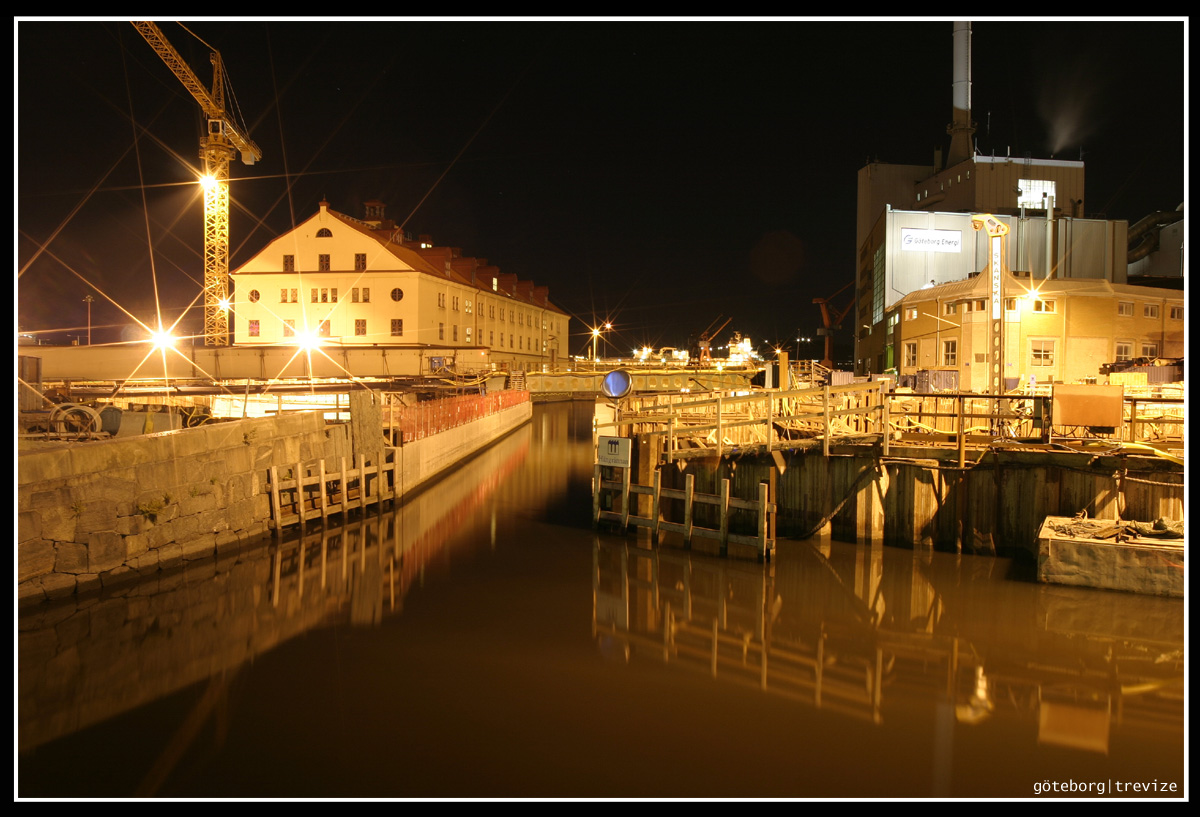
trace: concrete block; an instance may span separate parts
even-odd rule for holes
[[[75,594],[80,595],[99,591],[102,587],[100,580],[99,575],[94,573],[88,573],[75,576]]]
[[[88,573],[88,550],[86,545],[70,542],[59,542],[55,548],[55,554],[54,571],[58,573],[72,574]]]
[[[29,540],[41,537],[42,528],[41,519],[42,515],[39,511],[30,511],[18,512],[18,542]]]
[[[216,546],[216,539],[215,534],[208,533],[192,537],[183,542],[181,548],[182,558],[186,561],[193,561],[215,556]]]
[[[90,534],[87,547],[89,572],[96,573],[114,568],[124,563],[126,559],[126,551],[123,537],[114,530],[98,531]]]
[[[32,485],[43,482],[65,479],[72,474],[70,449],[64,447],[20,454],[17,459],[17,480],[18,486]]]
[[[23,582],[50,573],[54,570],[55,556],[55,550],[53,542],[45,539],[31,539],[26,541],[21,541],[17,543],[18,582]]]

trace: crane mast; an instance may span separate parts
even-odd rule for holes
[[[261,156],[260,150],[227,114],[225,104],[225,77],[220,52],[212,51],[213,83],[211,91],[207,89],[153,21],[132,21],[133,25],[199,104],[207,120],[206,133],[201,139],[199,157],[204,163],[204,335],[206,346],[228,346],[230,341],[228,321],[229,269],[229,166],[236,153],[240,153],[244,164],[253,165]]]

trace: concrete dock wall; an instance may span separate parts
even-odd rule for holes
[[[199,426],[195,428],[22,452],[18,458],[18,601],[23,604],[100,588],[188,561],[210,557],[221,548],[268,534],[271,509],[267,476],[271,468],[323,459],[330,463],[355,456],[352,424],[326,424],[321,412],[305,412]],[[528,402],[395,449],[402,466],[398,497],[420,487],[530,418],[532,408]]]

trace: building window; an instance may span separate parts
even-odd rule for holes
[[[444,323],[438,323],[438,340],[445,340]]]
[[[1053,198],[1055,194],[1055,181],[1028,179],[1018,179],[1019,195],[1018,193],[1017,207],[1023,207],[1031,209],[1047,209],[1047,197]]]
[[[904,320],[908,321],[917,319],[918,315],[918,310],[914,307],[910,308],[906,308],[904,311]]]
[[[957,340],[943,340],[943,361],[942,365],[947,366],[957,366]]]
[[[488,337],[488,345],[490,346],[494,345],[494,330],[489,330]]]
[[[1044,300],[1038,299],[1033,302],[1033,312],[1050,313],[1054,313],[1056,310],[1055,301],[1051,300]]]
[[[330,322],[327,320],[320,322],[318,329],[318,335],[321,337],[330,337]]]
[[[464,329],[465,335],[465,341],[468,345],[472,343],[472,327],[468,326]]]
[[[455,311],[459,311],[460,305],[460,299],[458,295],[452,296],[451,303],[451,308]]]
[[[944,314],[948,315],[957,313],[958,303],[946,303],[944,306]]]
[[[361,289],[362,297],[362,303],[370,303],[370,292],[369,288],[365,287]]]
[[[338,291],[336,287],[330,289],[330,300],[332,303],[336,303],[338,299]]]
[[[511,350],[511,348],[513,344],[513,336],[510,332],[509,336],[509,347]]]
[[[974,307],[973,307],[975,311],[985,311],[987,303],[986,299],[978,299],[974,301]]]
[[[458,342],[458,325],[456,324],[452,326],[452,338],[453,342]]]
[[[1169,315],[1172,320],[1183,320],[1184,314],[1184,306],[1171,306]]]
[[[320,293],[320,303],[328,303],[328,288],[321,288]]]
[[[492,290],[494,291],[498,291],[498,278],[494,277],[492,279]]]
[[[505,344],[504,340],[505,336],[504,333],[500,333],[499,340],[499,345],[502,349],[503,348]]]
[[[446,305],[446,298],[445,293],[438,293],[437,300],[437,306],[444,309]]]
[[[1115,362],[1125,362],[1130,360],[1132,356],[1133,343],[1129,341],[1118,341],[1115,345]]]
[[[283,257],[283,262],[282,267],[284,272],[294,272],[295,270],[294,255],[286,254]]]
[[[1158,344],[1155,342],[1142,342],[1142,351],[1141,353],[1143,357],[1152,358],[1156,358],[1158,355]]]
[[[288,303],[288,288],[281,288],[281,296],[280,303]]]
[[[1132,317],[1134,313],[1134,302],[1118,302],[1117,307],[1117,315],[1119,316]]]
[[[327,228],[320,228],[316,234],[316,237],[321,238],[327,238],[332,237],[332,232]]]
[[[359,289],[356,287],[351,289],[351,297],[352,303],[359,303]]]
[[[494,320],[495,316],[495,308],[493,304],[488,304],[488,317]]]
[[[367,269],[367,261],[365,253],[355,253],[355,271],[363,271]]]
[[[318,259],[318,271],[330,271],[330,254],[319,254]]]
[[[1005,298],[1004,301],[1004,308],[1006,311],[1015,312],[1017,309],[1017,298]]]
[[[464,301],[464,312],[467,314],[473,314],[473,304],[471,300],[468,299]]]
[[[403,336],[403,319],[391,319],[391,336],[395,337],[399,337]]]
[[[249,320],[248,333],[250,337],[260,337],[260,320]]]
[[[1159,306],[1156,304],[1144,304],[1143,309],[1143,316],[1146,318],[1152,318],[1157,319],[1159,316]]]
[[[251,289],[248,296],[251,303],[257,303],[261,296],[259,290]]]
[[[366,327],[366,319],[355,319],[355,336],[364,336],[367,334]]]
[[[917,342],[905,342],[903,345],[903,365],[906,367],[913,367],[917,366]]]
[[[311,303],[318,303],[319,299],[318,288],[311,288]]]
[[[393,288],[391,291],[390,296],[393,301],[398,302],[404,297],[403,291],[399,288]]]
[[[1054,365],[1054,356],[1055,340],[1031,340],[1031,366],[1038,367],[1049,367]]]
[[[289,319],[284,321],[283,334],[284,337],[295,337],[295,320]]]

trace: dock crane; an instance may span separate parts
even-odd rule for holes
[[[718,317],[700,334],[697,340],[697,357],[700,362],[711,362],[711,344],[713,339],[731,322],[732,318],[727,319],[715,329],[712,329],[721,318]]]
[[[817,333],[824,336],[824,359],[820,362],[823,367],[832,368],[832,355],[833,331],[841,329],[841,323],[853,307],[855,302],[852,298],[850,303],[840,310],[831,310],[831,301],[855,283],[851,281],[827,298],[813,298],[813,304],[819,304],[822,316],[823,326]]]
[[[207,89],[153,21],[131,21],[133,25],[199,104],[207,120],[206,135],[201,138],[199,158],[203,159],[204,175],[201,181],[204,186],[204,339],[207,346],[227,346],[230,342],[228,318],[229,270],[229,166],[235,154],[240,153],[243,164],[252,165],[261,157],[261,151],[226,111],[226,79],[220,52],[212,50],[213,82],[211,91]]]

